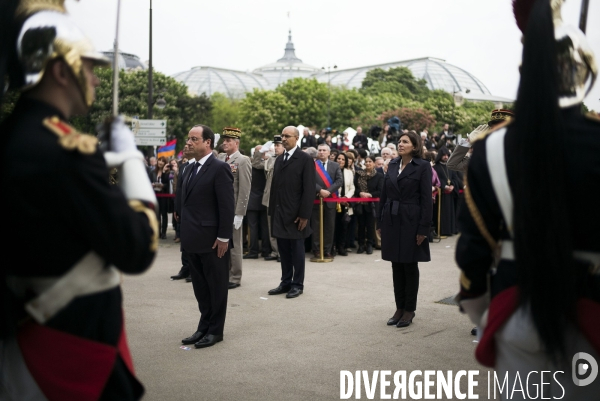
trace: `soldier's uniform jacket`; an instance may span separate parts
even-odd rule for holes
[[[509,318],[518,304],[516,297],[517,272],[515,262],[499,256],[497,261],[498,242],[510,240],[510,235],[491,181],[487,160],[488,136],[472,144],[474,148],[468,170],[465,195],[465,205],[461,209],[459,215],[461,235],[457,243],[456,260],[462,272],[459,299],[473,299],[484,295],[488,289],[488,275],[490,275],[490,293],[492,299],[487,320],[488,324],[476,353],[478,360],[486,366],[493,366],[493,358],[486,353],[492,350],[494,332]],[[591,197],[594,185],[600,181],[600,118],[581,115],[578,105],[564,110],[565,131],[569,134],[562,145],[565,159],[555,161],[566,166],[567,188],[560,188],[570,193],[570,205],[563,213],[568,213],[573,232],[556,234],[571,236],[576,251],[600,253],[596,222],[600,221],[600,210]],[[506,167],[508,182],[511,188],[518,173],[514,158],[507,157],[514,148],[514,139],[509,126],[504,140]],[[590,286],[585,296],[600,302],[600,271],[591,275],[589,281]],[[599,350],[600,342],[596,334],[595,339],[587,338]],[[598,315],[588,317],[588,322],[597,322]],[[577,263],[583,270],[591,267],[584,263]]]
[[[154,212],[141,202],[127,200],[117,186],[109,184],[107,166],[94,136],[79,133],[65,121],[60,112],[47,104],[22,97],[14,111],[2,124],[2,158],[5,164],[4,195],[9,206],[4,223],[7,230],[3,249],[14,256],[12,263],[3,263],[1,278],[7,282],[26,282],[32,279],[60,279],[89,252],[94,252],[106,270],[110,265],[127,274],[143,273],[149,266],[155,255],[157,244]],[[26,314],[23,305],[38,294],[29,292],[18,295],[6,288],[13,298],[9,304],[13,319],[18,321],[17,339],[25,342],[21,348],[33,376],[41,373],[48,383],[56,383],[62,376],[52,368],[60,357],[60,365],[74,369],[94,369],[94,376],[84,372],[80,376],[94,382],[80,382],[81,386],[99,387],[107,399],[138,399],[144,390],[133,375],[131,361],[124,336],[121,291],[117,281],[117,286],[101,291],[76,297],[42,325]],[[69,345],[80,351],[69,350]]]
[[[249,157],[243,155],[238,151],[230,156],[229,160],[226,160],[227,156],[225,153],[221,153],[217,156],[219,160],[226,161],[230,166],[234,179],[235,215],[245,216],[248,205],[251,186],[251,178],[252,170],[251,161]]]

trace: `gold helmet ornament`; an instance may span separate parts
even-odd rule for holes
[[[95,50],[93,44],[67,13],[63,6],[64,0],[47,1],[40,0],[36,1],[23,1],[22,5],[17,11],[17,17],[25,18],[17,38],[17,56],[22,75],[22,81],[21,90],[27,90],[37,85],[42,79],[46,66],[50,60],[62,58],[71,69],[87,106],[91,106],[94,100],[93,94],[88,89],[86,74],[82,64],[82,59],[90,59],[97,65],[110,65],[109,59]]]
[[[564,0],[548,0],[551,6],[553,17],[559,72],[559,106],[564,109],[581,103],[592,88],[598,75],[598,68],[593,53],[584,33],[577,27],[563,23],[561,12]],[[525,34],[528,19],[535,0],[513,0],[513,9],[519,29]]]

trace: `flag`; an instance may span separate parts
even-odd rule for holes
[[[164,156],[165,157],[170,157],[175,155],[175,149],[177,141],[176,139],[172,139],[174,140],[168,142],[163,146],[159,147],[157,150],[157,155],[159,158]]]

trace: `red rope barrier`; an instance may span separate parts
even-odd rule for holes
[[[331,198],[325,198],[324,197],[323,202],[346,202],[350,203],[363,202],[379,202],[381,198],[339,198],[335,199]],[[315,200],[313,204],[320,204],[319,200]]]

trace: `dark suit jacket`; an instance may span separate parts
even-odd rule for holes
[[[327,161],[327,172],[331,178],[332,182],[330,186],[326,186],[324,182],[317,171],[315,171],[316,187],[316,196],[319,200],[319,192],[322,188],[332,193],[337,192],[343,183],[343,178],[341,170],[338,163],[331,161]],[[324,206],[331,209],[336,207],[336,202],[324,202]],[[317,168],[315,165],[315,170]]]
[[[189,184],[188,179],[192,172],[192,168],[186,168],[181,189],[181,229],[180,233],[182,249],[190,253],[206,253],[212,251],[212,247],[217,237],[230,239],[230,245],[233,234],[234,206],[233,177],[229,164],[216,159],[212,154]]]
[[[301,140],[301,145],[300,145],[302,148],[303,149],[310,147],[317,147],[317,142],[316,138],[312,135],[310,135],[303,137]]]
[[[309,222],[303,231],[298,231],[297,224],[293,221],[298,217],[305,218],[310,220],[315,193],[315,165],[312,157],[298,148],[284,165],[284,155],[278,156],[275,162],[269,202],[269,214],[272,218],[272,227],[271,236],[276,238],[295,239],[302,239],[308,237],[312,232]]]

